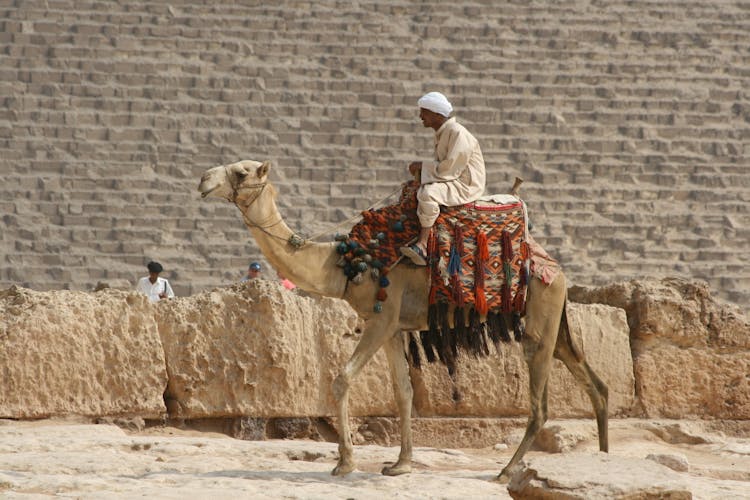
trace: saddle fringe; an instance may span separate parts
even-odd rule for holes
[[[428,330],[410,333],[408,355],[410,364],[417,369],[421,369],[423,360],[419,347],[420,343],[426,360],[430,364],[439,361],[446,366],[452,376],[455,372],[457,359],[461,350],[475,357],[482,357],[490,355],[489,341],[499,348],[500,342],[520,341],[524,334],[524,326],[520,312],[500,313],[490,312],[484,317],[474,308],[452,308],[446,303],[429,304],[428,313]]]

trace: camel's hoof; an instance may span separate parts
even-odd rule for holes
[[[506,466],[501,472],[495,479],[496,482],[503,484],[509,483],[512,477],[523,469],[523,461],[519,464],[514,465],[516,466],[510,467]]]
[[[348,462],[339,462],[336,467],[332,470],[331,474],[334,476],[343,476],[348,474],[354,470],[355,468],[353,464]]]
[[[398,463],[392,466],[385,466],[381,471],[383,475],[390,476],[396,476],[409,473],[411,472],[411,464],[407,463],[408,464],[400,464]]]
[[[497,482],[501,484],[508,484],[510,480],[510,474],[506,473],[508,472],[504,470],[495,478],[495,482]]]

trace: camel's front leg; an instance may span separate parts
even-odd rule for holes
[[[401,449],[398,460],[394,465],[384,467],[382,471],[384,475],[394,476],[411,472],[412,447],[411,424],[411,415],[413,396],[413,389],[409,373],[409,368],[405,352],[403,334],[396,334],[387,341],[385,347],[390,368],[394,392],[399,412],[401,436]]]
[[[344,475],[354,470],[353,447],[349,422],[348,401],[348,395],[351,383],[357,375],[387,339],[395,334],[395,325],[396,321],[395,314],[390,317],[384,312],[370,319],[365,326],[364,332],[353,354],[333,383],[333,393],[338,405],[339,427],[339,462],[332,472],[333,475]]]

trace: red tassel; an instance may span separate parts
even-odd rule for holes
[[[476,286],[475,291],[475,310],[481,315],[485,315],[488,311],[488,307],[485,294],[484,289]]]
[[[376,299],[381,302],[386,300],[387,298],[387,293],[385,289],[386,288],[380,288],[377,293],[376,295]]]
[[[503,283],[501,292],[502,300],[502,312],[507,313],[511,312],[512,304],[510,287],[505,283]]]
[[[484,265],[482,262],[476,262],[475,267],[475,288],[484,288],[485,284]]]
[[[526,260],[530,258],[530,251],[528,243],[526,241],[522,241],[520,245],[520,249],[521,259]]]
[[[513,256],[513,251],[510,232],[503,230],[502,233],[502,249],[503,253],[502,257],[503,261],[510,261]]]
[[[464,252],[464,244],[463,246],[464,240],[463,229],[461,225],[456,225],[454,232],[454,244],[457,250],[459,258],[463,258]]]
[[[462,288],[462,284],[458,275],[451,278],[453,285],[453,299],[456,306],[460,307],[464,305],[464,297]]]
[[[488,240],[486,234],[483,232],[479,231],[476,238],[477,250],[477,258],[479,262],[485,262],[489,259],[489,255]]]

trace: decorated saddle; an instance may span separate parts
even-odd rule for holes
[[[430,279],[428,329],[418,334],[428,362],[440,360],[452,370],[460,347],[478,355],[489,355],[488,342],[511,341],[511,333],[516,340],[522,339],[527,284],[531,274],[535,245],[529,237],[525,204],[516,196],[500,195],[457,207],[442,207],[428,244],[428,270]],[[398,204],[362,213],[363,220],[353,227],[348,236],[338,236],[337,250],[342,256],[339,263],[350,280],[360,283],[368,274],[380,284],[373,310],[380,312],[387,297],[388,272],[400,259],[399,247],[408,245],[417,237],[420,227],[416,212],[418,183],[412,181],[404,184]],[[412,338],[410,354],[414,365],[419,366],[421,361],[416,339]],[[555,262],[545,254],[550,266],[556,266]]]

